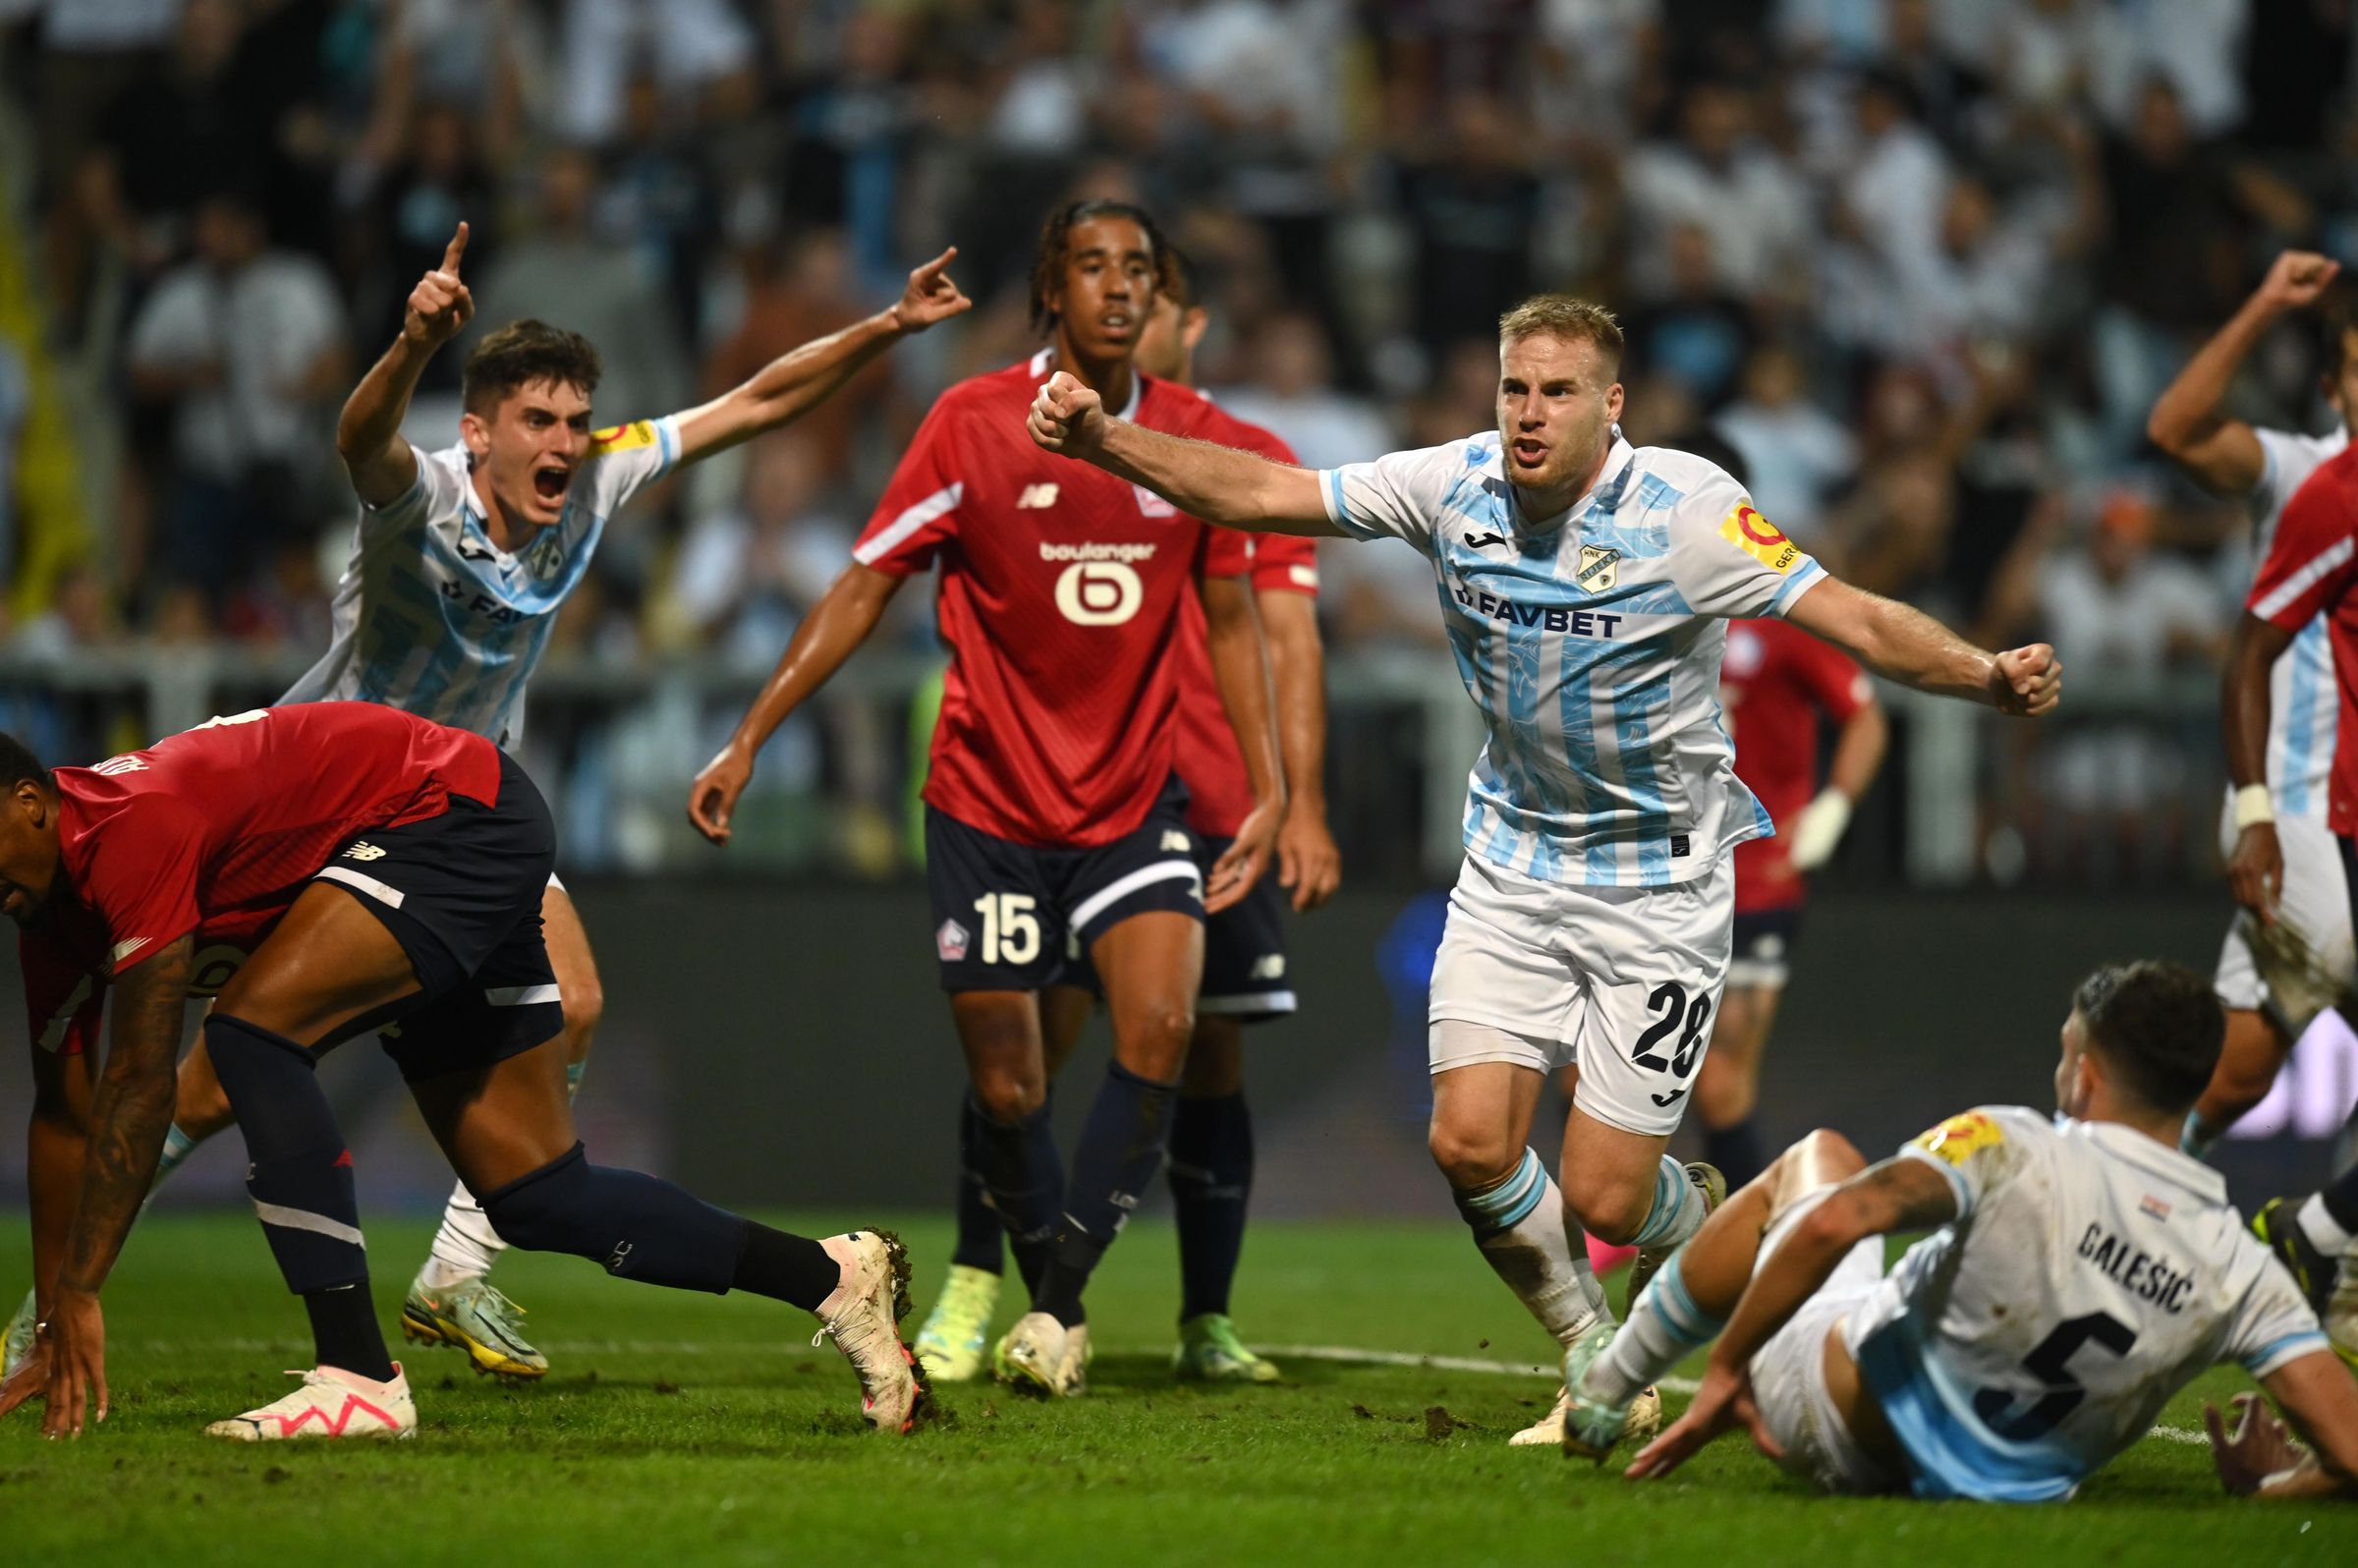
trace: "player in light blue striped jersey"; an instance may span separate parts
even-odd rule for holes
[[[427,454],[399,433],[425,363],[466,325],[475,306],[460,271],[468,232],[461,223],[440,263],[412,292],[401,332],[345,404],[337,443],[361,505],[350,561],[335,591],[333,643],[281,702],[356,700],[385,703],[514,746],[521,731],[526,686],[564,601],[585,575],[607,522],[634,494],[672,471],[790,422],[824,400],[887,347],[970,306],[946,271],[954,250],[917,269],[896,305],[778,358],[742,385],[694,410],[593,430],[590,400],[601,370],[596,349],[579,334],[528,319],[493,330],[468,356],[458,443]],[[484,1278],[504,1246],[463,1184],[455,1190],[431,1254],[403,1305],[406,1335],[466,1350],[477,1370],[517,1378],[541,1376],[547,1361],[522,1334],[518,1309]],[[569,1080],[576,1083],[602,1004],[596,971],[580,917],[554,877],[542,905],[548,945],[564,1007]],[[200,1043],[185,1064],[164,1170],[231,1119]]]
[[[1690,453],[1631,446],[1619,433],[1621,333],[1606,309],[1564,296],[1538,296],[1502,316],[1496,430],[1319,473],[1149,431],[1107,416],[1093,393],[1062,375],[1044,385],[1029,421],[1039,444],[1130,478],[1206,521],[1254,531],[1402,539],[1429,556],[1457,670],[1489,730],[1468,784],[1464,861],[1432,982],[1430,1048],[1435,1094],[1430,1145],[1486,1258],[1557,1340],[1567,1345],[1608,1315],[1581,1232],[1639,1246],[1642,1274],[1692,1234],[1724,1188],[1709,1166],[1682,1167],[1664,1153],[1703,1056],[1731,952],[1732,846],[1775,829],[1736,775],[1716,694],[1726,619],[1775,614],[1837,645],[1885,678],[2023,715],[2045,714],[2059,700],[2060,672],[2048,645],[1985,653],[1913,609],[1840,584],[1760,513],[1723,470]],[[1580,1075],[1560,1150],[1561,1190],[1527,1144],[1544,1080],[1564,1064]]]

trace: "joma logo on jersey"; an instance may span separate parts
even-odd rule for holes
[[[528,619],[527,612],[517,607],[503,603],[479,591],[470,595],[464,586],[455,580],[446,580],[440,584],[440,591],[446,599],[463,605],[467,610],[500,625],[510,625]]]
[[[1588,638],[1609,640],[1617,637],[1617,627],[1626,617],[1620,614],[1553,606],[1518,605],[1512,601],[1460,585],[1453,591],[1459,606],[1484,618]]]
[[[1043,509],[1055,506],[1060,486],[1055,482],[1028,483],[1015,503],[1016,509]]]

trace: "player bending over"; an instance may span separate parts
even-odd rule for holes
[[[739,387],[692,411],[593,431],[590,402],[601,370],[597,350],[581,335],[526,319],[489,332],[467,359],[459,443],[429,455],[399,434],[425,363],[473,317],[474,302],[460,272],[468,229],[461,223],[440,264],[411,294],[401,333],[352,394],[341,415],[337,444],[361,505],[351,559],[335,592],[333,644],[281,702],[345,699],[382,702],[478,733],[511,750],[521,738],[525,688],[563,603],[585,575],[608,520],[640,490],[673,471],[789,422],[815,406],[895,341],[969,308],[945,270],[953,251],[917,269],[897,306],[781,357]],[[519,1310],[485,1278],[504,1245],[462,1181],[454,1190],[438,1234],[403,1304],[405,1336],[465,1349],[477,1372],[537,1378],[548,1363],[523,1335]],[[563,999],[569,1092],[578,1086],[603,1000],[584,924],[553,872],[541,911]],[[202,1140],[227,1125],[230,1113],[201,1040],[183,1068],[179,1101],[158,1173],[165,1176]],[[10,1345],[30,1340],[29,1295]]]
[[[1225,420],[1195,392],[1138,373],[1132,357],[1165,274],[1165,246],[1148,214],[1124,203],[1085,201],[1057,210],[1043,228],[1033,280],[1034,321],[1053,331],[1052,345],[1030,360],[950,387],[922,424],[843,574],[804,621],[731,740],[691,786],[689,816],[719,844],[761,744],[866,639],[904,581],[939,561],[939,630],[951,652],[924,793],[935,957],[967,1062],[982,1174],[1033,1301],[994,1352],[994,1372],[1020,1389],[1059,1397],[1083,1392],[1089,1352],[1083,1293],[1091,1273],[1162,1162],[1204,966],[1203,922],[1249,893],[1279,830],[1284,799],[1243,538],[1203,525],[1133,485],[1044,457],[1022,434],[1023,412],[1049,371],[1101,391],[1148,425],[1196,435]],[[1243,754],[1254,805],[1207,877],[1173,774],[1186,601],[1200,590],[1212,669]],[[1115,1050],[1065,1176],[1049,1123],[1039,992],[1060,971],[1069,948],[1088,953],[1107,994]]]
[[[1682,1167],[1665,1152],[1704,1052],[1730,957],[1733,845],[1773,829],[1734,772],[1716,700],[1726,618],[1780,615],[1899,682],[2031,715],[2058,700],[2060,673],[2045,644],[1992,656],[1913,610],[1838,583],[1758,512],[1723,470],[1684,452],[1633,447],[1619,435],[1621,334],[1607,310],[1564,296],[1538,296],[1502,316],[1496,431],[1319,473],[1151,430],[1106,413],[1098,392],[1064,374],[1046,381],[1029,415],[1037,442],[1138,484],[1207,521],[1262,532],[1402,538],[1433,559],[1440,609],[1462,678],[1490,731],[1470,780],[1463,867],[1434,967],[1429,1014],[1435,1097],[1430,1146],[1486,1259],[1562,1345],[1610,1320],[1580,1232],[1638,1246],[1641,1275],[1694,1232],[1724,1188],[1710,1166]],[[1544,1076],[1567,1063],[1580,1071],[1561,1145],[1561,1193],[1527,1143]]]
[[[20,925],[28,993],[63,999],[54,1028],[35,1041],[33,1227],[42,1325],[28,1363],[0,1388],[0,1415],[36,1393],[47,1398],[46,1432],[71,1436],[109,1409],[99,1293],[148,1190],[174,1107],[174,1065],[187,998],[206,985],[223,949],[250,949],[205,1015],[201,1034],[248,1148],[248,1190],[283,1276],[309,1316],[316,1362],[293,1393],[206,1428],[234,1440],[413,1436],[418,1417],[402,1368],[390,1360],[374,1315],[351,1156],[314,1072],[316,1056],[363,1033],[378,1031],[433,1136],[506,1243],[590,1258],[619,1276],[716,1294],[739,1288],[812,1310],[859,1373],[867,1416],[880,1430],[910,1430],[926,1400],[894,1322],[906,1305],[907,1260],[897,1239],[870,1230],[811,1241],[724,1212],[652,1176],[590,1164],[571,1118],[557,981],[544,945],[540,905],[556,847],[549,811],[523,769],[484,738],[372,703],[339,702],[252,710],[84,768],[45,769],[15,740],[0,736],[0,905]],[[91,1047],[110,991],[113,1026],[102,1072]],[[60,1114],[68,1099],[86,1102],[86,1117]]]
[[[1326,824],[1322,782],[1325,723],[1322,653],[1314,601],[1318,587],[1316,545],[1306,537],[1252,537],[1252,592],[1275,675],[1275,708],[1289,800],[1277,845],[1278,874],[1206,922],[1204,974],[1169,1137],[1167,1176],[1173,1203],[1183,1291],[1174,1371],[1184,1380],[1270,1382],[1280,1369],[1243,1344],[1228,1314],[1253,1177],[1254,1147],[1243,1083],[1244,1026],[1293,1014],[1298,1002],[1288,974],[1279,885],[1291,890],[1297,913],[1325,903],[1340,881],[1340,858]],[[982,1167],[983,1122],[970,1097],[961,1114],[957,1247],[946,1283],[914,1345],[934,1381],[967,1381],[980,1373],[1001,1284],[1006,1227],[990,1204]],[[1198,861],[1209,872],[1252,812],[1254,798],[1196,616],[1190,615],[1183,644],[1177,769],[1189,795],[1187,821],[1198,837]],[[1145,374],[1192,387],[1194,351],[1209,325],[1191,262],[1175,247],[1133,358]],[[1079,1041],[1097,982],[1083,957],[1072,976],[1042,992],[1044,1073],[1052,1082]],[[1291,463],[1292,450],[1260,426],[1230,420],[1213,438]]]
[[[2055,1088],[2061,1118],[2021,1106],[1988,1106],[1950,1118],[1874,1167],[1836,1133],[1812,1133],[1722,1207],[1654,1278],[1621,1329],[1586,1338],[1567,1355],[1567,1451],[1601,1458],[1620,1437],[1621,1411],[1634,1390],[1717,1338],[1694,1404],[1629,1466],[1630,1477],[1665,1476],[1716,1433],[1741,1423],[1785,1469],[1827,1491],[2023,1501],[2059,1500],[2149,1430],[2172,1396],[2211,1366],[2234,1361],[2260,1381],[2319,1449],[2299,1473],[2266,1479],[2221,1460],[2231,1484],[2275,1495],[2340,1490],[2358,1469],[2358,1388],[2328,1349],[2314,1313],[2242,1226],[2219,1174],[2176,1148],[2179,1129],[2219,1056],[2222,1011],[2204,980],[2178,965],[2148,962],[2099,970],[2080,984],[2062,1029]],[[1939,1226],[1884,1275],[1886,1235]]]
[[[2262,931],[2271,932],[2285,918],[2298,882],[2319,878],[2313,861],[2333,855],[2347,902],[2358,891],[2358,449],[2346,448],[2323,462],[2284,507],[2232,637],[2222,686],[2221,716],[2238,831],[2228,869],[2235,898]],[[2330,628],[2339,713],[2324,835],[2294,816],[2276,822],[2268,781],[2274,709],[2274,675],[2320,619]],[[2336,1270],[2358,1245],[2358,1164],[2301,1204],[2273,1200],[2254,1216],[2253,1227],[2295,1274],[2342,1352],[2358,1358],[2358,1291],[2335,1295]],[[2347,981],[2347,970],[2321,977],[2328,997]]]
[[[2218,967],[2217,985],[2227,1015],[2225,1040],[2218,1075],[2188,1119],[2184,1146],[2200,1155],[2266,1096],[2304,1028],[2330,999],[2358,958],[2353,948],[2350,892],[2327,820],[2338,718],[2333,644],[2320,619],[2302,627],[2271,668],[2264,768],[2251,774],[2252,789],[2229,796],[2221,815],[2221,857],[2233,857],[2241,828],[2265,817],[2287,852],[2274,906],[2276,933],[2261,929],[2253,913],[2239,914],[2228,928]],[[2345,298],[2325,303],[2339,264],[2315,252],[2285,252],[2244,305],[2198,352],[2158,401],[2147,433],[2191,478],[2215,494],[2244,499],[2251,513],[2255,556],[2269,557],[2284,511],[2320,466],[2346,447],[2351,410],[2358,407],[2358,328]],[[2243,360],[2280,317],[2313,307],[2328,366],[2318,389],[2339,418],[2339,427],[2323,436],[2253,426],[2220,409]],[[2332,979],[2329,985],[2302,982],[2304,967]]]

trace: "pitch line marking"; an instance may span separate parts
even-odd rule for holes
[[[1271,1345],[1262,1348],[1269,1357],[1484,1374],[1552,1378],[1559,1373],[1555,1367],[1495,1359],[1397,1352],[1348,1346]],[[696,1356],[813,1355],[811,1348],[799,1342],[758,1341],[743,1343],[608,1339],[547,1342],[545,1349],[554,1354],[625,1354]],[[223,1350],[242,1353],[280,1353],[303,1348],[294,1340],[228,1338],[203,1340],[147,1340],[142,1349],[165,1354],[195,1350]],[[2148,1435],[2180,1444],[2208,1445],[2207,1435],[2197,1430],[2156,1425]],[[1692,1378],[1672,1376],[1661,1379],[1658,1387],[1691,1396],[1699,1386]],[[1104,1348],[1113,1354],[1163,1354],[1167,1345]]]

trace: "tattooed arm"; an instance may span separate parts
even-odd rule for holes
[[[45,1430],[50,1436],[79,1434],[90,1410],[102,1421],[107,1413],[103,1324],[97,1298],[150,1186],[174,1107],[175,1067],[194,948],[194,935],[184,935],[113,982],[110,1046],[91,1105],[81,1196],[67,1237],[45,1332],[50,1353]],[[14,1397],[0,1401],[0,1414],[31,1390],[9,1389]]]

